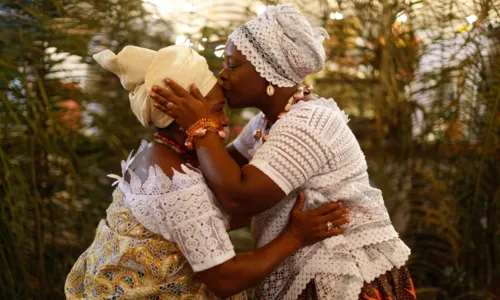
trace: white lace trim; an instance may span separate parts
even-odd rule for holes
[[[394,267],[399,268],[404,266],[410,254],[410,250],[398,237],[385,242],[369,245],[362,248],[352,249],[346,246],[338,247],[334,250],[335,254],[324,248],[320,248],[312,258],[299,270],[283,299],[296,299],[312,278],[316,278],[316,285],[319,299],[351,300],[358,299],[364,282],[370,282]],[[350,284],[343,284],[348,281]]]
[[[226,230],[228,220],[216,204],[214,196],[206,184],[202,174],[183,165],[181,167],[184,174],[175,170],[172,180],[156,165],[149,168],[149,173],[146,181],[142,183],[139,177],[129,168],[135,157],[131,154],[126,161],[122,161],[122,177],[115,175],[108,175],[118,180],[113,184],[118,183],[120,188],[125,194],[124,202],[131,210],[134,216],[142,225],[153,233],[160,234],[168,240],[176,242],[190,263],[195,272],[202,271],[222,263],[235,256],[234,249]],[[148,143],[143,141],[137,153],[144,150]],[[130,184],[123,179],[127,171],[130,175]]]
[[[329,36],[324,28],[312,28],[306,18],[291,4],[284,4],[275,6],[267,6],[265,12],[261,14],[259,18],[248,22],[234,31],[229,38],[253,65],[263,78],[274,85],[281,87],[291,87],[302,82],[307,75],[321,71],[325,64],[325,51],[322,44],[324,39]]]
[[[324,98],[322,97],[318,99],[310,101],[310,102],[305,101],[301,101],[297,103],[292,107],[296,109],[307,106],[311,104],[327,107],[331,109],[340,115],[342,120],[344,120],[346,124],[350,121],[349,117],[345,111],[339,108],[338,105],[334,99],[330,98]]]
[[[313,209],[331,201],[342,200],[350,210],[349,215],[351,219],[344,234],[301,249],[287,259],[260,284],[257,290],[261,299],[295,299],[311,279],[315,278],[319,299],[348,299],[357,300],[364,281],[370,281],[394,267],[401,267],[407,261],[410,250],[399,238],[391,222],[382,197],[381,191],[369,185],[366,161],[357,141],[347,125],[348,118],[332,100],[321,99],[316,101],[297,103],[291,111],[271,128],[270,137],[264,145],[254,144],[249,152],[256,151],[250,163],[259,168],[289,195],[273,207],[255,217],[252,224],[252,231],[257,247],[262,247],[278,236],[286,227],[290,210],[295,202],[296,196],[295,190],[299,188],[305,192],[306,199],[305,210]]]
[[[260,75],[268,81],[274,85],[281,87],[294,87],[297,83],[279,74],[273,69],[273,65],[267,62],[266,60],[252,44],[251,40],[243,30],[239,28],[232,33],[229,38],[234,44],[237,48],[252,64]],[[303,80],[297,79],[299,83]],[[272,42],[273,44],[276,42]]]

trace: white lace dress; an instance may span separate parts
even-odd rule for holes
[[[123,190],[125,196],[124,201],[140,224],[153,233],[160,234],[166,239],[175,242],[180,248],[195,272],[202,271],[220,264],[235,256],[234,248],[227,233],[228,225],[228,216],[223,213],[218,206],[214,196],[204,180],[202,173],[182,164],[182,173],[175,171],[172,180],[157,166],[150,167],[148,179],[143,184],[140,179],[129,167],[133,160],[129,158],[124,167],[124,172],[128,170],[130,177],[130,184],[126,183],[122,177],[118,178],[119,188]],[[147,142],[143,141],[138,153],[147,146]]]
[[[281,119],[274,124],[270,131],[270,137],[264,145],[253,138],[255,130],[259,129],[263,131],[265,124],[262,113],[252,119],[233,144],[240,153],[249,159],[250,163],[265,173],[288,195],[273,207],[253,218],[252,231],[257,247],[262,247],[278,236],[286,227],[289,213],[295,201],[298,189],[304,190],[306,198],[305,209],[311,209],[333,200],[342,200],[350,210],[349,215],[351,219],[344,234],[299,250],[282,264],[257,287],[257,298],[262,299],[296,299],[311,279],[315,279],[316,288],[319,299],[354,300],[358,298],[364,282],[369,282],[395,267],[402,267],[408,259],[411,250],[399,239],[398,234],[393,227],[384,203],[380,190],[371,187],[369,183],[365,158],[355,137],[347,125],[348,119],[333,100],[324,98],[314,101],[298,103]]]
[[[183,173],[175,171],[172,180],[157,166],[150,167],[147,179],[144,183],[129,167],[135,158],[130,155],[127,161],[122,161],[122,176],[110,175],[118,185],[113,195],[113,203],[108,207],[106,219],[101,221],[92,244],[78,259],[66,280],[65,289],[67,299],[199,299],[219,299],[195,276],[195,272],[202,271],[220,264],[235,256],[234,249],[227,232],[228,220],[217,205],[214,196],[206,184],[201,173],[182,165]],[[230,298],[233,299],[246,299],[246,292]],[[149,145],[143,140],[138,155]],[[128,171],[130,182],[123,179]]]

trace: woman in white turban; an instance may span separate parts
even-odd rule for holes
[[[311,87],[300,85],[306,76],[323,70],[326,55],[321,42],[328,35],[323,28],[312,28],[302,14],[291,4],[268,6],[259,18],[246,23],[231,34],[225,48],[224,68],[219,77],[229,106],[233,108],[256,107],[263,111],[253,118],[230,147],[229,155],[211,132],[192,137],[205,179],[226,212],[254,215],[251,232],[258,247],[267,245],[286,228],[288,215],[292,209],[298,190],[304,190],[306,195],[306,209],[313,209],[333,199],[342,199],[349,209],[350,220],[344,233],[301,249],[285,260],[256,289],[258,299],[276,300],[287,299],[325,299],[346,300],[369,299],[415,299],[415,292],[406,264],[411,251],[399,237],[391,222],[380,190],[370,186],[365,157],[355,137],[347,125],[348,118],[332,99],[321,98],[311,93]],[[155,86],[153,96],[158,102],[157,107],[174,117],[179,124],[189,127],[201,118],[209,117],[203,107],[204,99],[196,89],[189,94],[178,88],[172,78],[166,82],[172,92]],[[328,221],[321,225],[332,230],[336,227]]]
[[[300,212],[304,198],[300,196],[291,215],[290,225],[275,239],[267,245],[256,250],[236,255],[226,230],[229,224],[228,217],[219,207],[212,193],[206,184],[200,170],[196,154],[186,149],[183,142],[186,137],[186,131],[182,131],[172,118],[154,108],[149,95],[153,84],[159,85],[164,77],[175,78],[183,90],[194,82],[206,101],[204,108],[212,121],[204,129],[215,131],[221,138],[225,135],[222,127],[228,126],[228,119],[223,110],[224,102],[222,91],[204,58],[191,49],[183,46],[172,46],[156,51],[130,46],[125,48],[117,55],[107,50],[93,56],[102,67],[118,75],[124,88],[130,91],[130,102],[132,110],[143,126],[155,126],[154,143],[142,142],[137,154],[122,162],[122,176],[109,175],[116,180],[117,186],[113,194],[113,201],[107,210],[107,217],[99,223],[94,241],[76,262],[66,279],[65,292],[68,299],[214,299],[220,297],[246,298],[244,290],[257,284],[290,255],[300,248],[339,233],[343,230],[331,231],[316,227],[316,223],[327,220],[340,224],[347,222],[341,216],[346,212],[338,206],[330,204],[311,212]]]

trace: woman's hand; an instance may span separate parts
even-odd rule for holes
[[[165,79],[165,83],[171,90],[166,89],[158,86],[153,86],[150,95],[155,101],[154,106],[158,109],[172,117],[180,125],[186,129],[202,118],[209,118],[210,114],[205,104],[206,100],[193,83],[190,88],[191,94],[176,83],[168,79]]]
[[[349,222],[349,216],[347,216],[349,209],[343,206],[341,201],[326,204],[316,209],[308,211],[302,211],[304,203],[304,193],[300,192],[297,200],[290,214],[290,221],[287,229],[285,233],[288,234],[298,242],[301,247],[307,246],[323,240],[330,237],[342,234],[345,229],[340,226]]]
[[[340,202],[327,204],[317,209],[309,211],[302,211],[304,200],[304,194],[300,193],[298,199],[291,212],[291,219],[287,230],[282,234],[262,247],[247,252],[241,253],[219,265],[197,273],[197,277],[213,292],[221,298],[227,298],[237,293],[256,285],[260,282],[289,257],[302,247],[312,244],[332,236],[338,235],[344,232],[344,228],[334,228],[348,222],[348,217],[344,216],[348,211]],[[332,222],[332,229],[327,231],[328,221]]]

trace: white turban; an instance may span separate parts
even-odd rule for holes
[[[265,11],[256,20],[252,20],[235,30],[229,37],[236,47],[252,64],[264,79],[273,84],[282,87],[291,87],[302,82],[307,75],[316,73],[323,69],[325,64],[325,51],[322,44],[325,38],[329,38],[328,34],[325,29],[320,27],[312,28],[307,20],[293,4],[284,4],[275,6],[267,6]]]
[[[122,86],[130,92],[129,97],[132,110],[143,126],[147,127],[153,125],[159,128],[165,128],[173,122],[173,118],[156,109],[153,105],[153,101],[149,96],[152,86],[156,85],[165,87],[164,78],[170,78],[187,90],[192,83],[196,84],[202,95],[206,96],[217,82],[216,78],[209,69],[205,58],[189,47],[177,45],[164,48],[158,51],[132,46],[127,46],[116,55],[111,50],[105,50],[92,56],[103,68],[116,74],[120,79]]]

